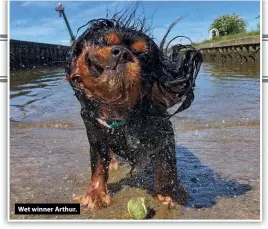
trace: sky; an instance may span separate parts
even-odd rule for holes
[[[198,1],[172,1],[168,2],[160,1],[139,1],[139,15],[146,15],[147,21],[151,28],[151,32],[154,38],[156,43],[160,42],[165,33],[167,28],[176,18],[181,17],[181,20],[173,29],[168,38],[170,39],[176,36],[181,35],[189,37],[194,42],[198,42],[208,39],[209,33],[209,28],[215,18],[224,14],[231,14],[235,13],[247,22],[247,31],[256,30],[258,19],[255,17],[260,14],[260,5],[259,1]],[[70,45],[70,36],[64,22],[63,17],[59,17],[59,13],[55,11],[55,7],[59,4],[55,1],[10,1],[10,38],[19,40],[39,42],[55,44]],[[120,1],[73,1],[63,2],[64,9],[74,34],[76,34],[77,29],[81,26],[87,23],[90,19],[102,18],[106,16],[107,8],[112,13],[132,6],[136,2]]]

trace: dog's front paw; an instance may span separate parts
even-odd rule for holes
[[[169,196],[164,196],[160,194],[158,194],[157,193],[156,198],[165,205],[168,205],[170,207],[175,207],[177,204],[174,202],[173,201],[171,197]]]
[[[109,170],[117,170],[119,166],[119,162],[113,157],[110,162],[109,166]]]
[[[111,200],[111,196],[103,189],[98,187],[93,187],[91,186],[83,195],[79,196],[73,198],[74,201],[76,201],[80,202],[83,207],[86,207],[90,209],[98,209],[106,207],[110,204]]]
[[[185,204],[187,201],[189,197],[189,193],[188,192],[182,185],[178,184],[176,187],[176,188],[171,189],[171,188],[163,190],[157,193],[156,198],[164,204],[169,206],[170,207],[174,207],[178,205],[178,203],[181,204]]]

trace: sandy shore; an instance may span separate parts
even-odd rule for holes
[[[119,170],[110,172],[109,188],[113,197],[111,205],[105,209],[93,211],[81,208],[81,215],[14,215],[14,203],[72,203],[72,196],[81,194],[86,190],[90,175],[89,162],[88,143],[83,125],[65,122],[29,123],[11,123],[10,156],[10,219],[131,219],[127,212],[127,201],[134,196],[144,196],[148,198],[156,214],[151,219],[260,219],[260,195],[259,166],[260,162],[259,153],[259,122],[235,123],[224,123],[220,125],[182,125],[177,118],[173,118],[173,123],[176,134],[178,166],[183,184],[188,190],[191,196],[186,206],[180,206],[171,210],[154,199],[146,190],[151,185],[150,176],[138,175],[130,178],[128,174],[130,168],[127,163],[121,161]]]

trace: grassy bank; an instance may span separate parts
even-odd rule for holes
[[[252,32],[244,33],[234,34],[225,36],[215,37],[214,38],[214,39],[209,40],[205,40],[199,43],[193,43],[193,46],[196,46],[202,44],[206,44],[219,42],[223,41],[236,39],[248,37],[260,35],[260,31],[250,31]]]

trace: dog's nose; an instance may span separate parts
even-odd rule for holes
[[[116,46],[111,49],[111,51],[112,57],[114,61],[118,63],[119,62],[133,61],[133,56],[129,50],[123,47],[119,46]]]

